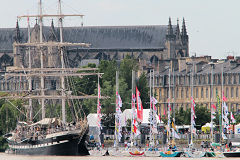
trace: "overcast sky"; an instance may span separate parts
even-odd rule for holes
[[[223,58],[230,55],[240,56],[240,0],[63,0],[63,12],[73,14],[80,13],[85,15],[83,22],[85,26],[88,25],[100,26],[131,25],[167,25],[169,16],[172,18],[172,23],[175,25],[178,17],[181,24],[183,16],[185,18],[190,42],[190,55],[197,54],[197,56],[208,55],[212,56],[214,58]],[[38,0],[1,0],[0,5],[0,27],[2,28],[15,27],[16,18],[18,15],[29,14],[33,14],[37,13],[37,8]],[[44,9],[44,13],[56,13],[56,4],[57,0],[43,0]],[[69,25],[81,25],[81,21],[80,18],[69,18],[64,21]],[[50,20],[44,21],[45,25],[49,25]],[[23,26],[24,22],[22,19],[19,24]]]

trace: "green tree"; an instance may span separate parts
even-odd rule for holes
[[[140,76],[140,77],[137,82],[137,86],[141,94],[140,96],[142,101],[143,107],[144,109],[149,108],[149,103],[147,102],[151,101],[149,99],[149,88],[147,80],[146,74],[144,71]]]

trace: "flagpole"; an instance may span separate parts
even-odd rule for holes
[[[154,90],[155,92],[154,87],[154,70],[153,68],[152,75],[152,97],[154,97],[155,98],[154,92],[155,94]],[[155,101],[154,104],[153,103],[152,106],[152,112],[154,117],[154,121],[155,119],[156,121],[153,122],[156,123],[156,128],[157,126],[157,125],[156,114],[154,113],[156,113],[155,110],[153,110],[154,109],[155,109]],[[154,134],[152,138],[153,140],[153,147],[155,144],[155,139]],[[154,107],[153,109],[153,104],[154,106]]]
[[[193,62],[192,67],[192,71],[191,69],[192,73],[192,77],[191,90],[191,128],[190,126],[191,134],[191,139],[190,144],[192,147],[193,143],[193,104],[194,106],[193,99],[193,91],[194,77],[194,67],[195,67]]]
[[[170,141],[170,136],[171,132],[170,125],[171,121],[170,118],[170,112],[171,108],[170,99],[170,89],[171,77],[170,76],[171,76],[170,72],[171,70],[170,69],[170,65],[168,69],[169,69],[169,81],[168,84],[169,82],[168,96],[168,126],[169,130],[168,133],[169,131],[168,138],[169,139],[168,144]]]
[[[134,116],[133,117],[134,114],[132,113],[136,111],[133,111],[134,110],[133,105],[134,101],[133,103],[134,88],[134,79],[135,75],[134,77],[135,73],[132,69],[132,95],[131,102],[132,100],[132,111],[131,126],[131,146],[133,146],[133,138],[134,140],[133,134],[133,130]]]
[[[152,89],[152,85],[151,87],[152,81],[152,70],[150,70],[149,77],[149,82],[150,94],[150,98],[149,96],[150,100],[150,113],[149,111],[150,117],[150,146],[152,143],[152,118],[154,118],[150,116],[153,116],[152,111],[152,103],[151,99],[152,95],[151,96]]]
[[[118,126],[117,121],[117,113],[118,101],[117,103],[118,96],[119,84],[118,80],[119,76],[119,72],[117,70],[116,72],[116,106],[115,121],[115,143],[117,148],[118,146],[118,141],[119,143],[118,136],[118,129],[117,129],[118,127],[117,124]]]
[[[223,123],[223,94],[224,90],[223,85],[223,64],[225,63],[222,63],[222,87],[221,85],[222,89],[221,93],[222,91],[221,97],[222,95],[222,102],[221,113],[221,117],[220,130],[220,143],[222,141],[223,135],[223,125],[222,127]]]
[[[99,125],[98,123],[99,131],[99,135],[98,136],[99,140],[99,144],[101,145],[101,141],[100,137],[101,131],[101,118],[100,120],[101,116],[100,113],[101,115],[100,110],[100,90],[99,77],[99,73],[98,75],[98,97],[97,104],[98,102],[97,107],[98,121]]]
[[[213,116],[212,118],[213,114],[213,106],[212,108],[213,102],[213,70],[214,64],[213,63],[209,64],[211,65],[211,95],[210,100],[211,100],[210,104],[211,114],[211,142],[213,142]]]

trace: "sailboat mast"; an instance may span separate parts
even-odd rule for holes
[[[211,94],[210,100],[211,100],[210,106],[211,110],[211,142],[213,142],[213,106],[212,108],[213,100],[213,70],[214,64],[210,64],[211,66],[211,86],[210,90]]]
[[[168,96],[168,129],[169,127],[168,139],[169,141],[167,142],[170,142],[170,133],[171,135],[170,122],[171,124],[170,115],[171,106],[170,99],[170,91],[171,85],[170,87],[171,79],[171,73],[170,75],[171,70],[171,66],[169,66],[168,70],[169,68],[169,80],[168,84],[169,82]]]
[[[219,118],[220,122],[219,121],[220,129],[220,143],[222,141],[223,137],[223,104],[224,104],[223,100],[224,92],[224,87],[223,89],[224,86],[223,81],[224,75],[223,77],[224,68],[223,64],[224,66],[224,61],[222,64],[222,79],[221,94],[222,105],[221,110],[221,117]]]
[[[43,31],[42,33],[43,26],[42,7],[42,0],[39,0],[39,13],[40,17],[39,15],[40,31],[40,43],[43,43]],[[42,70],[41,73],[41,77],[40,75],[41,83],[41,94],[43,97],[45,93],[44,92],[44,81],[43,72]],[[43,98],[41,99],[42,115],[42,119],[46,118],[45,117],[45,99]],[[41,69],[43,70],[43,52],[40,47],[40,57]]]
[[[62,0],[58,0],[59,16],[60,33],[60,43],[64,42],[63,41],[63,24],[61,14],[62,16],[61,1]],[[65,103],[66,103],[64,98],[62,100],[62,120],[65,125],[66,122],[66,114]],[[60,48],[61,64],[62,70],[63,68],[62,73],[64,73],[64,69],[65,67],[64,60],[63,49],[61,46]],[[61,84],[62,92],[62,96],[65,97],[66,96],[65,91],[65,81],[64,76],[61,76]]]
[[[152,94],[151,96],[152,90],[152,70],[150,70],[149,79],[150,77],[149,81],[150,95],[150,114],[152,117],[150,117],[150,144],[152,144],[152,135],[153,131],[152,133],[153,121],[152,123],[153,119],[152,105],[152,99],[151,101]]]
[[[194,62],[192,65],[192,71],[191,69],[192,74],[192,78],[191,89],[191,117],[190,121],[191,119],[191,124],[190,128],[191,132],[191,139],[190,143],[192,146],[193,142],[193,107],[194,103],[193,102],[193,90],[194,76]]]
[[[152,75],[152,97],[155,98],[154,93],[155,93],[154,90],[154,70],[153,68]],[[156,118],[155,111],[153,111],[153,105],[155,104],[152,104],[152,108],[153,118],[155,119]],[[153,145],[154,147],[155,144],[154,139],[154,135],[152,135]],[[156,121],[153,123],[157,123],[157,119]],[[154,102],[153,101],[152,99],[152,102],[153,103],[156,103]],[[157,126],[157,125],[156,124],[156,126]],[[153,133],[153,132],[152,131],[152,133]]]
[[[136,115],[132,113],[135,113],[135,108],[133,108],[133,106],[135,106],[133,98],[135,85],[134,86],[135,78],[135,71],[132,70],[132,99],[131,97],[132,104],[132,111],[131,126],[131,144],[132,144],[134,139],[133,130],[134,117],[135,119],[134,115]]]
[[[116,71],[116,106],[115,121],[115,134],[116,146],[118,146],[118,141],[119,143],[118,136],[118,127],[117,112],[118,104],[117,100],[118,98],[119,84],[119,71]]]

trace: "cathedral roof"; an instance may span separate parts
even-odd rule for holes
[[[91,44],[91,48],[108,49],[125,49],[132,48],[130,49],[151,48],[164,48],[165,44],[167,29],[167,25],[147,25],[145,26],[95,26],[73,27],[65,27],[63,31],[63,40],[67,42],[83,42]],[[0,28],[0,50],[12,50],[12,44],[14,40],[14,34],[15,28]],[[27,28],[20,29],[21,34],[22,42],[27,42],[27,30]],[[49,37],[50,27],[44,27],[43,30],[45,37]],[[56,27],[56,32],[58,29]]]

